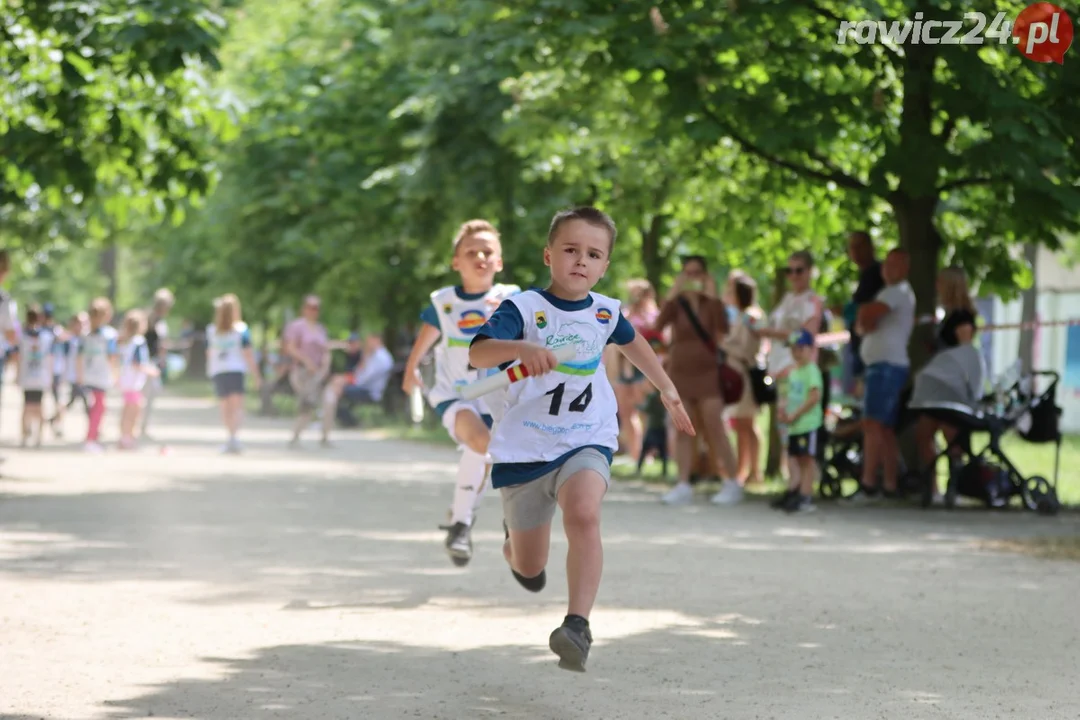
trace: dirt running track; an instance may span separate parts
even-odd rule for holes
[[[167,397],[158,412],[157,433],[173,450],[87,456],[62,445],[40,451],[13,450],[15,389],[6,387],[0,489],[0,719],[181,718],[617,720],[934,718],[958,720],[1080,718],[1075,678],[1080,666],[1080,573],[1074,564],[990,553],[978,547],[983,538],[1080,531],[1078,518],[834,508],[807,517],[781,518],[757,502],[735,509],[661,507],[647,489],[620,485],[610,493],[603,513],[607,567],[593,626],[596,642],[586,675],[560,672],[545,643],[565,610],[564,541],[556,539],[548,589],[534,597],[516,586],[501,558],[500,505],[488,496],[475,535],[477,554],[470,568],[454,569],[443,553],[438,530],[450,495],[455,453],[356,433],[339,434],[335,450],[286,450],[284,424],[257,420],[247,432],[248,454],[233,459],[217,455],[216,413],[208,401]]]

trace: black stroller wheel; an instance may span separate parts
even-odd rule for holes
[[[1054,515],[1061,508],[1055,490],[1046,478],[1038,475],[1027,478],[1023,483],[1022,496],[1025,507],[1045,515]]]
[[[838,475],[835,468],[830,465],[826,465],[822,467],[819,483],[819,494],[822,499],[829,500],[835,500],[842,498],[842,481]]]

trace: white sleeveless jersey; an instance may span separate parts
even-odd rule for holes
[[[114,328],[107,326],[103,326],[96,331],[92,331],[82,339],[80,353],[83,358],[83,384],[91,389],[108,390],[112,385],[113,381],[110,357],[110,350],[114,351],[117,334]]]
[[[538,292],[531,291],[509,298],[520,312],[524,322],[523,340],[553,349],[572,344],[578,352],[575,359],[557,366],[556,370],[538,378],[527,378],[510,385],[503,396],[503,406],[489,446],[489,452],[494,463],[517,463],[551,461],[573,450],[589,445],[596,445],[616,450],[618,431],[616,400],[603,363],[603,352],[619,318],[620,301],[595,293],[590,293],[593,303],[587,308],[575,311],[560,310],[551,304]]]
[[[150,362],[149,351],[145,338],[141,335],[137,335],[120,345],[118,351],[120,362],[118,386],[121,391],[139,391],[145,386],[147,375],[141,368],[141,364]]]
[[[53,346],[55,339],[51,332],[44,329],[34,334],[24,333],[19,342],[19,383],[21,388],[25,390],[45,390],[51,387],[53,372]]]
[[[434,385],[428,394],[429,401],[433,407],[443,402],[457,399],[460,387],[477,379],[477,371],[469,368],[469,346],[472,339],[502,301],[520,291],[519,286],[496,284],[483,297],[473,300],[462,300],[453,286],[440,289],[431,294],[431,302],[438,315],[441,335],[435,349],[436,368]]]
[[[224,333],[218,331],[214,325],[208,326],[206,330],[208,361],[208,375],[212,377],[220,374],[235,372],[246,373],[247,365],[244,355],[243,336],[247,329],[247,325],[241,322],[234,325],[232,330]]]

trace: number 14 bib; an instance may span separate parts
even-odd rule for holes
[[[503,417],[495,427],[488,451],[495,463],[517,463],[555,460],[570,451],[588,445],[596,445],[617,450],[617,406],[613,390],[609,384],[602,356],[619,316],[620,301],[590,292],[590,306],[575,310],[559,309],[534,290],[508,298],[518,309],[524,322],[523,340],[554,350],[569,345],[576,349],[574,360],[562,363],[551,373],[512,384],[505,392]]]

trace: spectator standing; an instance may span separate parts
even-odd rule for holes
[[[864,458],[861,488],[851,498],[858,503],[877,499],[879,492],[878,472],[882,469],[884,494],[888,497],[896,493],[899,470],[899,451],[896,433],[901,407],[901,396],[908,382],[910,363],[908,352],[908,344],[914,324],[915,310],[915,297],[907,278],[910,266],[909,254],[901,249],[893,249],[887,256],[882,268],[886,286],[874,300],[861,306],[857,315],[856,329],[862,336],[861,357],[866,366],[863,416]]]
[[[770,315],[769,326],[759,332],[760,336],[769,340],[767,363],[769,372],[777,384],[777,409],[787,407],[787,376],[795,366],[795,360],[788,342],[793,333],[803,328],[816,337],[822,326],[824,311],[824,301],[811,288],[814,263],[812,256],[807,250],[794,252],[789,258],[785,271],[788,289]],[[782,457],[781,465],[786,466],[788,431],[785,423],[779,422]],[[816,347],[811,352],[816,363]]]
[[[865,231],[853,231],[848,236],[848,256],[858,269],[859,273],[858,284],[850,301],[844,308],[845,325],[850,334],[850,340],[845,351],[849,356],[852,377],[856,388],[854,394],[860,395],[860,386],[865,367],[860,354],[862,341],[862,336],[856,331],[856,321],[859,308],[865,304],[873,301],[885,286],[881,264],[876,258],[873,242],[869,233]]]
[[[10,270],[10,258],[7,250],[0,250],[0,345],[4,351],[0,358],[0,386],[2,386],[3,372],[6,361],[8,350],[18,346],[18,335],[17,330],[18,324],[16,316],[17,310],[15,302],[2,286],[6,280]]]
[[[644,433],[640,407],[645,398],[647,382],[643,374],[618,351],[616,346],[612,345],[605,350],[608,356],[605,360],[616,396],[620,429],[620,444],[636,463],[640,452]],[[645,334],[647,338],[652,331],[659,314],[653,286],[646,279],[635,279],[627,282],[628,303],[623,309],[624,315],[637,332]]]
[[[295,447],[299,445],[302,431],[311,421],[314,410],[319,404],[323,383],[329,373],[331,358],[328,336],[324,326],[318,321],[321,305],[318,296],[310,295],[305,298],[302,308],[302,315],[287,326],[284,333],[285,354],[291,359],[290,379],[297,401],[298,413],[290,446]]]
[[[690,256],[684,259],[683,266],[657,319],[656,330],[661,331],[670,326],[672,330],[667,371],[697,427],[703,428],[706,441],[717,455],[717,475],[723,478],[723,487],[710,499],[716,504],[730,504],[733,493],[742,490],[736,480],[736,460],[724,427],[723,416],[724,408],[717,357],[718,346],[728,329],[726,308],[717,297],[703,256]],[[696,445],[695,438],[685,433],[676,435],[675,452],[679,475],[678,483],[661,498],[665,504],[686,504],[693,500],[690,478],[694,464]],[[695,328],[695,321],[706,337]]]
[[[761,481],[760,458],[761,437],[755,422],[760,409],[755,398],[748,370],[758,364],[761,342],[758,332],[764,320],[764,314],[756,302],[757,286],[753,279],[738,270],[730,274],[725,293],[725,300],[731,320],[731,325],[723,345],[728,364],[740,373],[743,381],[743,394],[739,401],[726,409],[736,434],[737,444],[737,481],[741,484]]]
[[[158,375],[148,378],[143,391],[144,403],[141,427],[141,436],[145,439],[149,439],[147,431],[155,399],[160,393],[167,371],[167,350],[168,326],[166,320],[176,301],[171,291],[163,287],[155,292],[152,306],[147,322],[148,327],[145,336],[146,345],[151,361],[158,368]]]
[[[824,422],[822,399],[824,381],[821,369],[812,361],[815,345],[815,336],[807,329],[799,329],[793,335],[789,342],[795,361],[795,366],[788,375],[788,389],[785,406],[779,410],[779,420],[789,427],[788,454],[791,461],[788,489],[779,504],[773,505],[791,513],[815,511],[816,507],[812,500],[813,487],[817,477],[817,458],[820,432]]]

